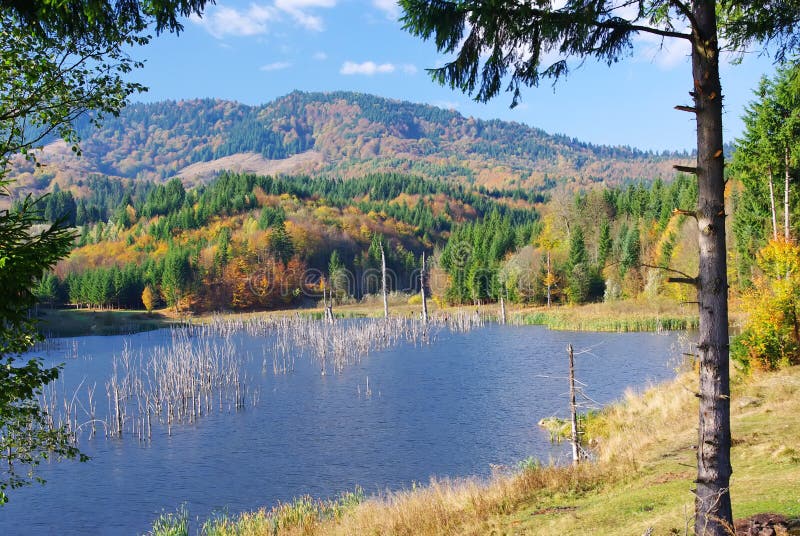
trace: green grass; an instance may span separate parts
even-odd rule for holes
[[[589,304],[578,306],[562,306],[547,308],[539,307],[534,309],[518,311],[510,315],[511,322],[526,325],[542,325],[554,330],[618,332],[680,330],[697,330],[699,319],[695,308],[684,306],[672,301],[663,299],[651,300],[628,300],[616,302]]]
[[[698,323],[697,318],[687,317],[663,317],[643,318],[639,317],[609,318],[602,319],[596,318],[583,318],[560,313],[537,312],[533,313],[521,314],[515,317],[515,322],[524,325],[542,325],[554,330],[564,330],[610,332],[670,331],[677,330],[688,330],[697,329]]]
[[[47,337],[69,337],[89,335],[113,335],[126,334],[157,329],[172,325],[175,321],[160,314],[156,313],[149,314],[142,311],[111,310],[107,311],[64,309],[48,310],[44,309],[39,309],[39,330]]]
[[[605,436],[601,462],[629,468],[622,475],[587,493],[572,497],[569,503],[574,509],[539,515],[534,513],[561,505],[560,500],[532,496],[511,516],[497,518],[494,525],[527,534],[598,534],[617,535],[640,534],[652,526],[655,534],[684,534],[687,521],[692,524],[693,508],[692,481],[695,477],[696,405],[686,387],[691,388],[692,375],[679,381],[691,383],[682,387],[658,387],[643,396],[604,411],[588,426],[594,426],[596,435]],[[795,368],[738,382],[734,387],[732,422],[734,445],[732,451],[733,477],[730,485],[735,518],[744,518],[757,513],[774,512],[793,518],[800,517],[800,497],[796,483],[800,481],[800,449],[797,445],[797,435],[800,428],[800,368]],[[674,404],[676,396],[682,403]]]
[[[188,510],[184,504],[174,513],[162,513],[154,523],[152,528],[147,536],[189,536],[189,519]]]

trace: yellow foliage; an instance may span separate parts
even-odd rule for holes
[[[155,302],[156,296],[151,286],[147,285],[144,290],[141,297],[143,303],[148,313],[152,312]]]
[[[741,334],[735,338],[732,348],[732,356],[747,369],[753,368],[769,370],[800,362],[800,320],[798,310],[800,306],[800,247],[792,241],[772,240],[757,254],[757,263],[766,276],[757,279],[756,288],[743,297],[744,309],[749,312],[749,318]]]
[[[770,241],[757,255],[757,263],[767,276],[777,279],[782,278],[796,277],[800,276],[800,246],[793,241],[788,241],[780,239]]]

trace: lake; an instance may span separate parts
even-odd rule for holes
[[[330,363],[323,375],[319,361],[300,354],[284,374],[272,358],[275,335],[233,330],[226,335],[249,385],[243,409],[220,401],[215,410],[186,424],[154,425],[150,441],[125,431],[123,438],[81,435],[80,448],[92,458],[87,464],[69,461],[41,466],[39,472],[48,482],[11,491],[11,502],[0,508],[0,534],[140,534],[147,531],[156,517],[186,503],[194,532],[213,511],[242,512],[307,494],[325,498],[361,486],[367,494],[410,487],[414,482],[425,483],[433,476],[490,475],[493,465],[511,466],[528,457],[566,462],[569,458],[568,445],[551,444],[547,433],[536,426],[541,417],[568,415],[567,344],[588,352],[576,354],[576,377],[587,385],[586,394],[601,405],[619,398],[628,387],[640,388],[672,377],[686,339],[679,334],[558,332],[535,326],[491,325],[460,333],[441,326],[427,341],[396,341],[392,346],[376,349],[336,370]],[[48,363],[65,362],[59,389],[67,393],[96,384],[97,413],[113,412],[105,394],[114,359],[127,347],[130,354],[146,356],[159,347],[168,354],[176,336],[169,329],[121,337],[86,337],[56,340],[56,346],[43,353]]]

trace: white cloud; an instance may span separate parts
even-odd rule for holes
[[[312,10],[320,8],[330,8],[335,7],[337,0],[275,0],[270,4],[257,4],[253,3],[246,9],[238,10],[227,6],[219,5],[210,7],[202,18],[196,15],[189,17],[193,22],[203,27],[214,37],[221,39],[227,36],[242,37],[267,34],[269,25],[284,21],[287,16],[297,24],[309,30],[321,32],[324,26],[323,20],[320,16],[313,14]]]
[[[275,62],[261,66],[258,70],[265,71],[272,71],[285,69],[291,66],[291,62],[281,61],[279,62]]]
[[[209,7],[203,19],[195,15],[190,18],[195,23],[204,27],[211,35],[219,39],[228,36],[250,36],[264,34],[268,28],[267,23],[275,20],[277,14],[274,9],[267,6],[259,6],[252,4],[247,10],[241,11],[224,6]]]
[[[275,7],[291,16],[296,22],[307,29],[320,32],[323,28],[323,22],[321,17],[309,13],[308,10],[315,8],[331,8],[336,6],[336,0],[275,0]]]
[[[416,66],[412,64],[404,64],[401,66],[401,70],[406,74],[412,74],[410,75],[416,74],[418,70]]]
[[[374,7],[384,12],[388,18],[395,20],[399,17],[401,11],[397,1],[395,0],[371,0]]]
[[[377,64],[371,61],[367,61],[362,63],[358,63],[347,61],[341,66],[340,74],[347,75],[364,75],[371,76],[377,74],[385,74],[392,73],[398,68],[393,64],[389,63]]]
[[[321,52],[317,52],[312,55],[312,59],[316,60],[317,61],[322,61],[327,60],[328,56],[325,52],[319,51]]]

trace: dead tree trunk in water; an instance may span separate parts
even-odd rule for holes
[[[580,459],[579,452],[579,446],[576,399],[574,364],[574,354],[573,347],[570,343],[568,346],[569,368],[570,398],[571,435],[572,451],[572,456],[573,464],[577,465]]]
[[[332,310],[333,304],[333,292],[331,288],[329,300],[330,298],[330,302],[327,301],[326,294],[326,290],[327,289],[323,288],[323,294],[324,314],[325,318],[329,323],[333,323],[334,319]]]
[[[501,293],[500,300],[500,324],[505,326],[506,322],[506,311],[504,299],[504,297]]]
[[[388,318],[389,314],[388,304],[387,285],[387,279],[386,266],[385,255],[383,246],[381,241],[380,246],[381,257],[382,273],[382,290],[384,310],[384,318]]]
[[[425,253],[423,250],[422,257],[422,266],[420,274],[420,284],[422,304],[422,319],[423,323],[427,323],[428,319],[428,315],[426,293],[425,287],[426,283],[425,278],[426,274],[425,259]]]

